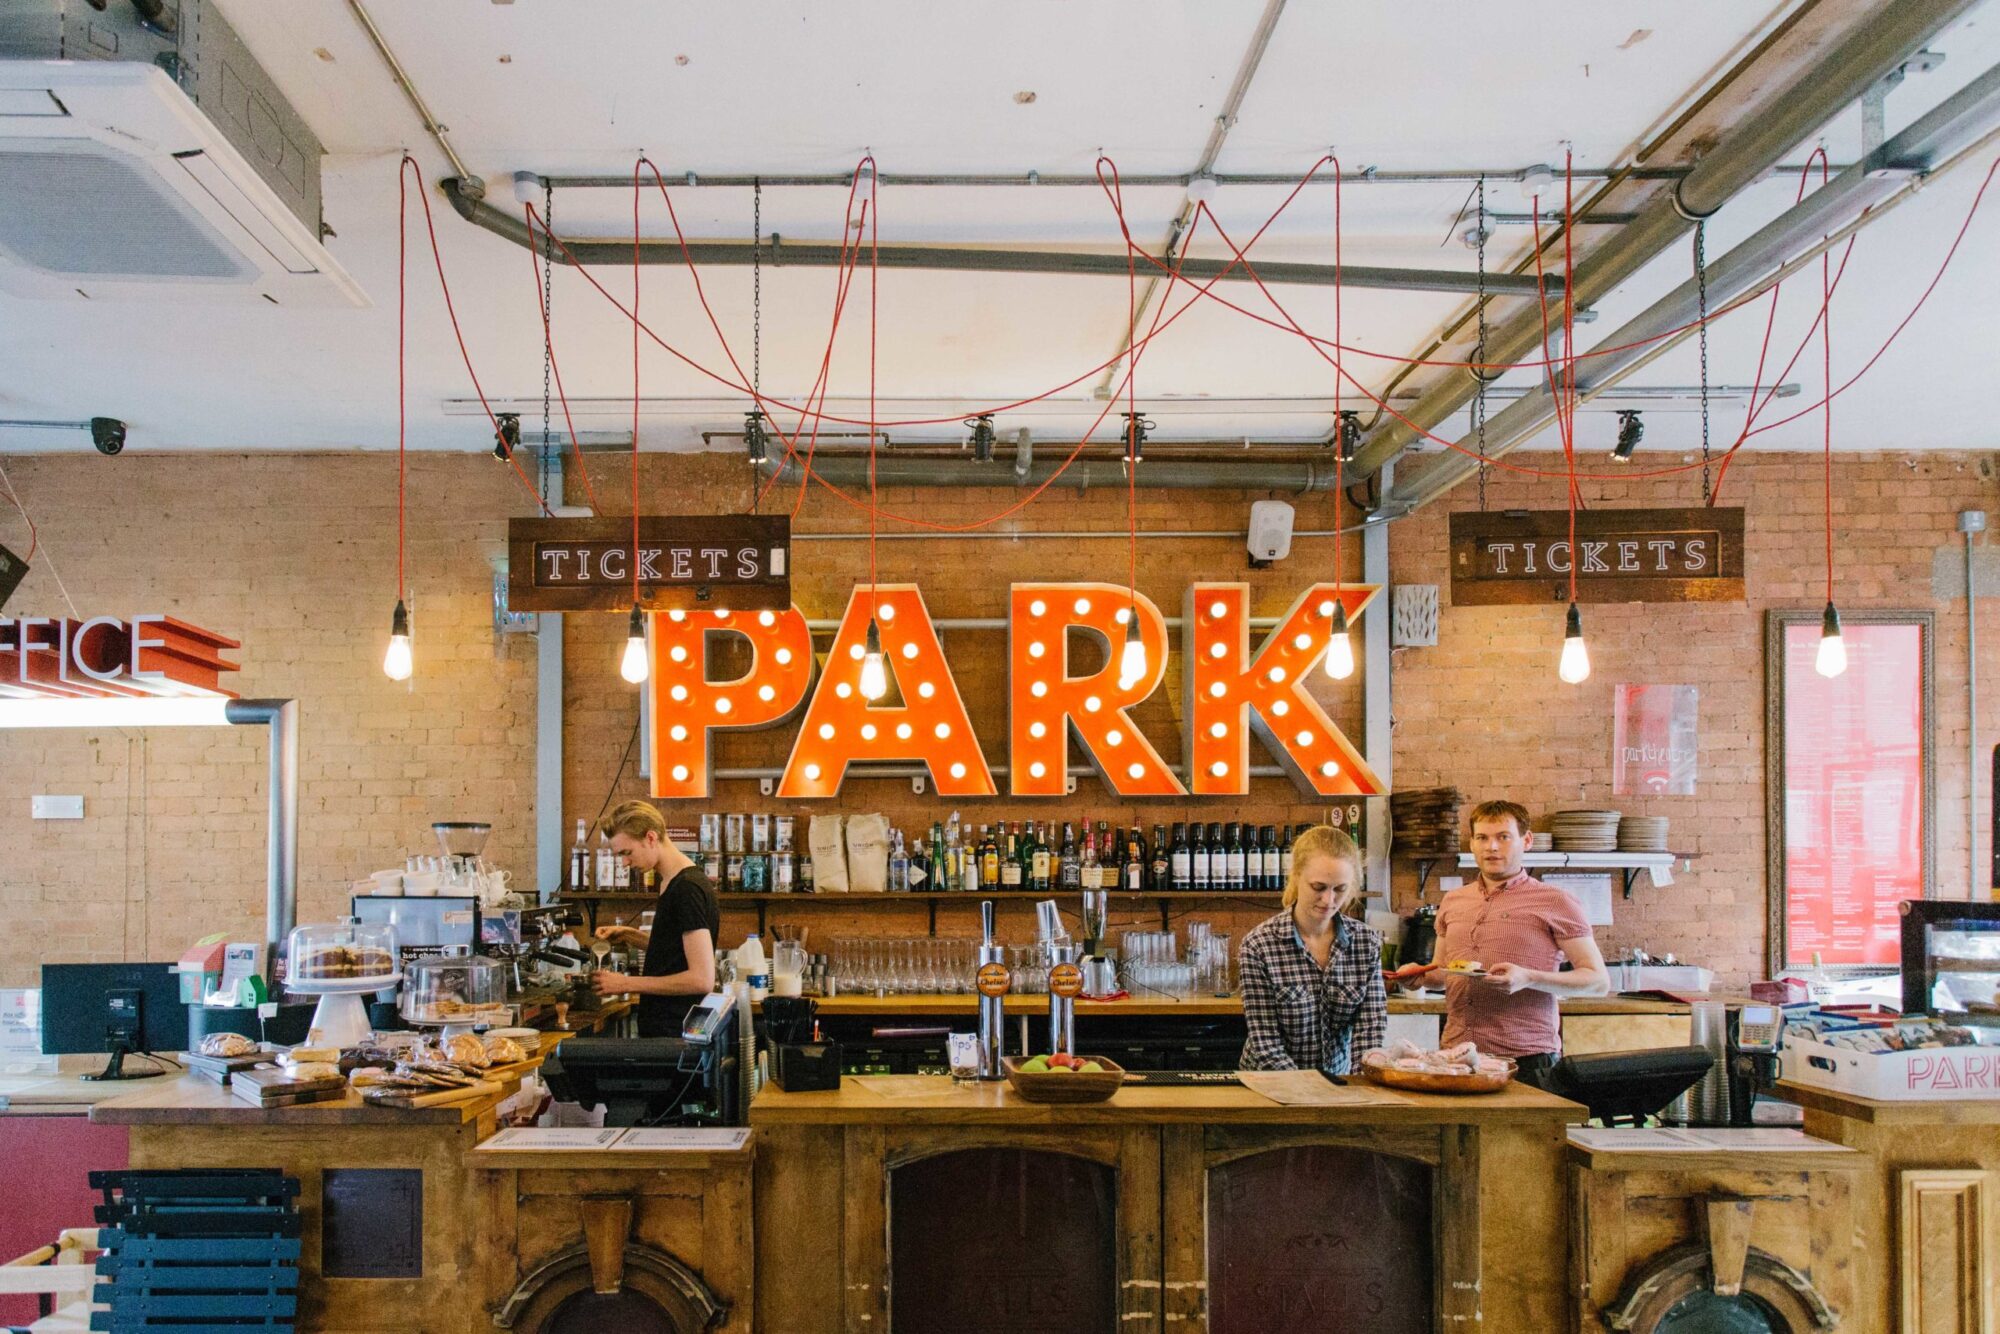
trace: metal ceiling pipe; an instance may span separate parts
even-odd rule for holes
[[[1996,65],[1709,265],[1707,283],[1710,308],[1724,305],[1767,281],[1805,245],[1814,244],[1889,197],[1912,188],[1912,181],[1995,131],[2000,124],[2000,65]],[[1578,361],[1578,392],[1585,395],[1633,370],[1660,351],[1659,339],[1699,318],[1699,286],[1692,277],[1606,337],[1601,346],[1617,350]],[[1489,458],[1511,452],[1555,420],[1555,401],[1546,388],[1539,386],[1494,415],[1487,424],[1486,443]],[[1407,512],[1477,474],[1479,462],[1453,451],[1439,457],[1421,473],[1390,489],[1383,505],[1393,512]],[[1469,434],[1458,442],[1462,448],[1473,449],[1475,439]]]
[[[927,271],[991,272],[1127,278],[1126,255],[917,245],[884,245],[873,256],[882,268]],[[760,246],[751,241],[690,240],[685,253],[676,238],[646,238],[638,246],[640,263],[747,267],[755,259],[770,267],[838,267],[849,259],[838,244],[788,241]],[[1469,272],[1346,264],[1339,272],[1344,287],[1474,294],[1478,291],[1477,275]],[[522,218],[485,202],[483,185],[473,188],[457,176],[439,182],[447,199],[463,219],[536,253],[542,247]],[[635,250],[631,240],[560,238],[569,253],[557,252],[556,262],[611,267],[632,264]],[[1257,274],[1265,283],[1332,287],[1335,282],[1335,266],[1284,262],[1258,262]],[[1198,283],[1210,280],[1249,281],[1245,268],[1221,259],[1190,259],[1181,264],[1182,278]],[[1538,282],[1533,275],[1487,275],[1486,290],[1495,295],[1535,296]],[[1553,300],[1562,290],[1561,276],[1551,274],[1542,283]]]
[[[1860,98],[1875,81],[1902,63],[1936,33],[1971,7],[1975,0],[1902,0],[1894,5],[1874,6],[1810,68],[1745,111],[1732,131],[1704,153],[1677,185],[1640,208],[1637,219],[1583,256],[1574,268],[1572,300],[1579,305],[1596,303],[1693,228],[1692,218],[1708,216],[1781,160],[1784,154]],[[1476,384],[1470,375],[1451,373],[1438,380],[1404,415],[1411,424],[1391,418],[1368,436],[1350,467],[1357,477],[1371,475],[1414,443],[1421,430],[1432,429],[1473,398]],[[1521,358],[1542,341],[1542,314],[1531,306],[1489,329],[1486,360],[1511,362]]]
[[[1127,483],[1122,461],[1078,460],[1063,469],[1060,459],[1032,462],[1024,477],[1019,468],[954,459],[877,458],[873,467],[877,487],[965,488],[1039,487],[1061,471],[1055,487],[1083,492],[1093,489],[1126,489]],[[1332,457],[1323,462],[1217,462],[1174,460],[1140,465],[1136,484],[1143,489],[1160,489],[1306,493],[1332,491],[1337,477]],[[811,467],[818,478],[845,489],[869,486],[869,459],[843,457],[834,459],[815,458]],[[804,473],[801,459],[766,459],[759,467],[765,477],[796,484]]]

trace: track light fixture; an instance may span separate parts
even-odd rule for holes
[[[865,649],[859,686],[862,697],[872,703],[886,695],[888,687],[886,665],[876,621],[871,616],[866,635]]]
[[[1559,678],[1567,684],[1578,684],[1589,678],[1591,667],[1587,648],[1583,635],[1578,605],[1573,600],[1568,606],[1566,617],[1565,636],[1559,663]]]
[[[1143,462],[1143,445],[1157,425],[1136,411],[1123,414],[1125,422],[1125,432],[1124,437],[1128,459],[1133,463]]]
[[[992,414],[981,414],[963,421],[969,429],[968,442],[978,463],[990,462],[994,457],[997,437]]]
[[[636,685],[648,680],[650,666],[647,648],[645,619],[641,607],[635,602],[631,610],[628,623],[628,637],[621,656],[620,673],[625,681]]]
[[[1616,443],[1610,457],[1613,461],[1628,462],[1632,459],[1634,452],[1644,436],[1644,425],[1638,410],[1626,409],[1617,411],[1618,425]]]
[[[1343,462],[1351,462],[1354,458],[1362,439],[1363,432],[1358,411],[1354,410],[1341,410],[1338,414],[1338,424],[1335,438],[1339,455]]]
[[[520,414],[508,412],[497,414],[492,454],[498,461],[509,462],[520,443]]]
[[[763,463],[769,455],[769,437],[765,415],[760,411],[754,410],[745,414],[743,434],[747,458],[753,464]]]
[[[400,682],[409,679],[413,671],[413,656],[411,643],[409,619],[405,603],[400,599],[395,606],[392,617],[392,631],[383,662],[383,670],[389,679]]]

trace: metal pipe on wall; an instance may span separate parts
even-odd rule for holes
[[[1005,487],[1011,475],[1018,485],[1039,486],[1052,480],[1057,489],[1126,488],[1123,461],[1112,464],[1080,460],[1063,468],[1060,460],[1041,460],[1030,465],[1024,481],[1018,467],[1009,473],[963,459],[877,458],[874,470],[877,487]],[[1337,478],[1333,459],[1292,462],[1214,462],[1174,459],[1140,468],[1137,485],[1142,489],[1211,490],[1308,493],[1332,491]],[[821,480],[843,487],[866,487],[869,483],[869,461],[865,458],[814,459],[811,470]],[[804,473],[801,459],[767,459],[758,466],[765,477],[796,484]]]
[[[1968,782],[1968,857],[1969,861],[1968,900],[1974,899],[1979,887],[1981,862],[1979,849],[1978,780],[1981,767],[1978,730],[1975,555],[1974,535],[1985,530],[1987,517],[1983,510],[1965,510],[1958,515],[1958,526],[1963,538],[1967,612]]]
[[[296,921],[298,882],[298,701],[290,699],[240,699],[227,702],[224,718],[232,725],[263,725],[269,727],[269,808],[267,846],[266,924],[267,968],[273,967]]]

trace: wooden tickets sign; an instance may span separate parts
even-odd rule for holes
[[[1182,772],[1170,767],[1129,714],[1166,680],[1169,645],[1166,621],[1153,601],[1110,583],[1022,583],[1009,590],[1008,795],[1065,798],[1072,741],[1113,792],[1125,799],[1247,794],[1253,737],[1307,795],[1379,795],[1385,786],[1306,688],[1326,651],[1337,602],[1353,623],[1377,591],[1374,586],[1315,584],[1304,590],[1254,650],[1250,638],[1250,588],[1244,583],[1195,584],[1187,591],[1179,645],[1184,659]],[[920,591],[910,583],[855,588],[819,670],[810,629],[801,610],[674,610],[651,618],[652,795],[666,799],[710,796],[714,732],[782,725],[803,713],[778,790],[783,799],[833,798],[851,763],[924,764],[940,797],[975,798],[1001,794]],[[860,679],[871,612],[894,690],[878,702],[861,697]],[[1135,611],[1149,669],[1137,680],[1118,679],[1116,646]],[[709,678],[712,646],[734,636],[750,651],[748,671],[723,681]],[[1104,662],[1073,675],[1067,647],[1073,631],[1098,640]]]
[[[738,514],[734,516],[640,516],[636,550],[631,519],[606,517],[509,520],[508,608],[514,612],[627,611],[633,603],[635,561],[639,604],[647,610],[692,609],[722,606],[742,612],[789,607],[789,517]]]
[[[1575,551],[1572,555],[1568,511],[1455,512],[1450,516],[1451,594],[1453,605],[1519,605],[1569,601],[1571,564],[1576,572],[1576,599],[1579,603],[1744,601],[1744,510],[1704,507],[1685,509],[1582,510],[1575,515]]]

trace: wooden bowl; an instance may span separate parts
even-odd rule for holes
[[[1495,1075],[1450,1075],[1402,1071],[1389,1067],[1363,1066],[1363,1073],[1370,1081],[1383,1086],[1413,1092],[1448,1095],[1465,1095],[1497,1092],[1505,1088],[1515,1074],[1515,1062],[1508,1058],[1505,1071]]]
[[[1101,1064],[1103,1070],[1095,1073],[1022,1072],[1023,1058],[1003,1058],[1003,1068],[1007,1081],[1018,1096],[1028,1102],[1072,1104],[1099,1102],[1109,1099],[1125,1080],[1125,1070],[1120,1066],[1104,1057],[1083,1057]]]

